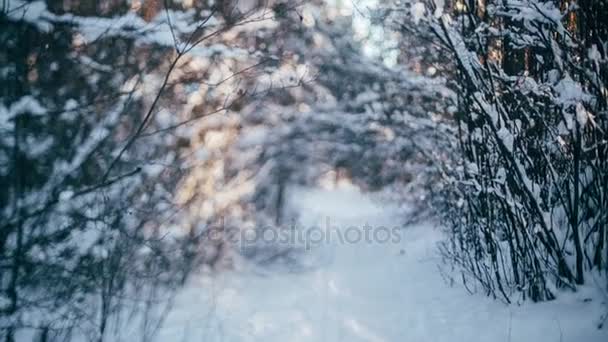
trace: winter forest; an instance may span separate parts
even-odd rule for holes
[[[367,341],[371,342],[424,341],[608,341],[608,0],[0,0],[0,342],[18,342]]]

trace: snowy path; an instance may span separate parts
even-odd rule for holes
[[[327,253],[327,262],[316,270],[299,273],[276,273],[264,275],[234,273],[215,278],[197,277],[178,297],[174,308],[157,337],[157,341],[359,341],[381,342],[404,341],[608,341],[608,332],[593,328],[599,316],[597,302],[583,302],[584,294],[563,295],[558,302],[519,306],[507,306],[479,295],[471,296],[462,288],[447,286],[437,271],[438,260],[434,247],[440,235],[428,225],[404,230],[401,243],[372,244],[368,243],[331,245],[314,253]],[[297,200],[302,212],[311,218],[331,217],[333,224],[342,227],[367,223],[373,226],[396,224],[397,220],[391,207],[378,206],[354,189],[327,191],[318,190],[300,193]]]

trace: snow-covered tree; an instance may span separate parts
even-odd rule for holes
[[[241,69],[264,62],[267,73],[257,74],[240,84],[236,96],[249,92],[261,94],[240,100],[223,115],[206,118],[193,125],[192,151],[184,150],[193,167],[182,184],[177,198],[190,210],[187,219],[194,235],[204,240],[210,229],[226,234],[226,240],[214,238],[213,242],[201,245],[202,253],[210,264],[230,262],[243,256],[263,262],[280,259],[275,256],[291,258],[291,252],[280,246],[247,246],[239,250],[232,235],[246,229],[289,226],[295,219],[286,204],[290,187],[314,185],[328,173],[336,172],[367,190],[378,190],[390,187],[400,193],[400,200],[405,200],[406,187],[417,190],[419,185],[428,185],[439,173],[427,155],[433,148],[449,145],[453,140],[450,126],[442,124],[442,115],[454,97],[441,77],[429,78],[401,68],[391,68],[379,60],[362,56],[360,43],[354,39],[351,17],[332,14],[322,2],[309,2],[295,6],[286,5],[273,7],[276,20],[256,29],[255,42],[248,42],[263,53],[262,57],[254,55],[237,62]],[[416,195],[424,196],[434,189],[430,187]],[[408,201],[420,203],[409,193]]]
[[[554,286],[574,289],[585,282],[585,272],[592,269],[606,272],[607,249],[605,191],[607,187],[606,108],[606,55],[607,27],[602,19],[607,9],[603,2],[580,1],[575,4],[565,1],[508,0],[504,1],[407,1],[391,11],[389,16],[402,19],[416,30],[433,33],[436,44],[453,58],[458,72],[454,76],[454,88],[458,95],[458,106],[455,116],[462,161],[447,180],[452,186],[453,210],[447,212],[451,238],[444,246],[445,255],[463,270],[465,286],[480,285],[488,293],[510,302],[517,293],[535,300],[552,299],[555,295]],[[405,12],[413,14],[408,22]]]
[[[43,341],[55,338],[102,340],[110,334],[119,333],[124,318],[135,317],[131,324],[141,324],[145,336],[152,333],[159,318],[155,305],[170,297],[173,289],[184,281],[195,260],[195,239],[178,225],[173,194],[187,168],[177,152],[183,148],[188,124],[206,115],[197,108],[201,100],[212,104],[215,112],[232,104],[213,71],[225,59],[243,52],[230,46],[227,31],[240,25],[265,21],[266,13],[235,5],[219,7],[210,2],[166,1],[27,1],[9,0],[0,9],[0,58],[2,65],[0,76],[0,227],[0,336],[7,342],[34,333]],[[206,98],[191,96],[194,84],[208,89]],[[225,76],[239,79],[229,67]]]

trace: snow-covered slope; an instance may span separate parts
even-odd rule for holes
[[[480,295],[469,295],[462,287],[448,287],[437,270],[440,260],[436,254],[436,242],[442,237],[430,224],[403,229],[400,243],[334,243],[311,250],[323,261],[321,266],[307,272],[235,272],[214,277],[196,276],[177,298],[174,307],[156,338],[160,341],[367,341],[377,342],[390,341],[608,341],[608,331],[596,329],[592,322],[597,322],[601,311],[599,298],[589,302],[582,300],[590,295],[583,290],[576,294],[562,294],[559,300],[548,303],[507,306]],[[311,224],[329,217],[333,225],[341,228],[364,225],[392,227],[400,223],[393,207],[374,203],[370,198],[351,188],[336,190],[312,190],[295,192],[293,201],[300,209],[303,220]]]

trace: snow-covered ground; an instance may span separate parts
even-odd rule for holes
[[[369,341],[373,342],[394,341],[608,341],[608,329],[597,330],[595,326],[601,313],[601,298],[589,288],[574,294],[561,294],[559,300],[548,303],[515,305],[508,306],[479,294],[470,296],[461,286],[450,287],[443,280],[438,270],[439,259],[435,247],[441,236],[430,224],[403,229],[401,242],[344,244],[334,243],[310,251],[314,260],[321,260],[320,266],[305,272],[269,271],[265,272],[237,271],[213,277],[195,276],[176,299],[173,309],[156,337],[156,341],[266,341]],[[395,209],[385,204],[378,204],[352,187],[336,190],[310,190],[297,192],[293,198],[304,219],[310,222],[330,217],[336,227],[361,226],[366,223],[375,227],[383,225],[391,227],[399,224]],[[584,301],[591,295],[595,300]]]

